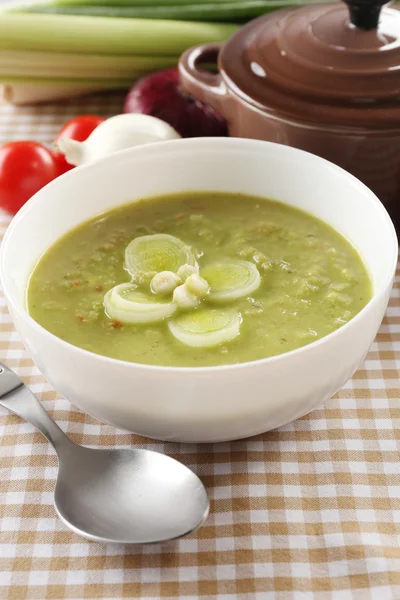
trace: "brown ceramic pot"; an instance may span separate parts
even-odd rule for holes
[[[296,147],[324,157],[354,174],[375,192],[387,208],[399,233],[400,229],[400,12],[386,7],[380,12],[384,0],[348,0],[349,8],[343,3],[312,5],[300,9],[276,11],[255,20],[238,30],[226,44],[211,44],[190,49],[180,58],[181,85],[193,96],[210,104],[228,121],[230,135],[276,142]],[[219,73],[215,75],[200,69],[201,64],[217,62]]]

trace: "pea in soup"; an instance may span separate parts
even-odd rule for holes
[[[44,254],[35,267],[28,284],[27,303],[30,315],[47,330],[70,343],[93,352],[125,361],[166,366],[211,366],[245,362],[277,355],[308,344],[334,331],[355,316],[371,298],[371,283],[359,255],[342,236],[320,220],[300,210],[278,202],[239,194],[198,192],[173,195],[146,200],[112,210],[83,224],[63,237]]]

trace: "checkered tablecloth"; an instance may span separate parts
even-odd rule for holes
[[[0,599],[117,599],[121,598],[207,600],[400,600],[400,348],[400,281],[398,277],[386,318],[363,366],[336,397],[306,417],[276,431],[240,442],[198,446],[154,442],[104,425],[78,411],[52,389],[34,365],[15,332],[0,292],[0,359],[22,376],[73,441],[91,446],[118,447],[142,446],[173,455],[194,470],[203,480],[211,497],[211,513],[205,525],[194,535],[167,545],[134,548],[86,542],[65,528],[55,515],[52,500],[58,462],[50,445],[29,425],[0,408]],[[38,107],[13,108],[0,105],[0,142],[25,138],[49,143],[60,125],[74,114],[91,113],[110,115],[119,112],[123,99],[115,94]],[[0,234],[4,232],[10,218],[0,214]]]

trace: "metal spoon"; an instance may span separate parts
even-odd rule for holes
[[[67,437],[45,410],[41,404],[15,373],[0,362],[0,404],[29,422],[43,434],[56,450],[60,462],[54,497],[55,508],[62,521],[77,534],[94,541],[133,544],[156,543],[176,539],[192,532],[203,523],[209,513],[209,502],[206,490],[198,477],[188,468],[172,458],[153,451],[128,449],[96,450],[77,445]]]

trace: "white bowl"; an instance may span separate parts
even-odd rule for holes
[[[75,405],[92,416],[121,428],[154,438],[190,442],[214,442],[246,437],[278,427],[302,416],[333,395],[352,375],[363,360],[377,332],[387,306],[397,261],[397,240],[393,226],[384,208],[371,191],[347,172],[316,156],[288,147],[260,141],[229,138],[201,138],[159,143],[124,151],[91,165],[73,170],[48,185],[32,198],[13,220],[4,239],[0,262],[6,299],[17,330],[39,368],[55,388]],[[280,200],[308,211],[328,223],[348,239],[361,255],[373,281],[373,298],[355,318],[333,333],[305,347],[276,357],[230,366],[198,368],[178,368],[150,366],[120,361],[94,354],[67,343],[51,334],[30,318],[25,308],[25,291],[31,270],[42,253],[67,231],[99,213],[131,201],[167,193],[181,192],[186,190],[217,190],[252,194]]]

